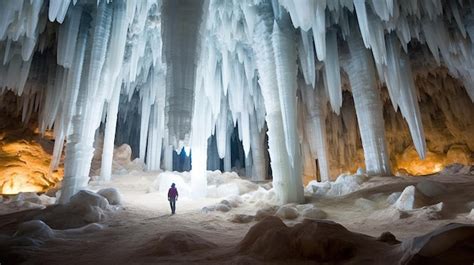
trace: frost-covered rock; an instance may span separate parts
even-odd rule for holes
[[[237,215],[233,215],[233,216],[230,220],[231,222],[236,223],[247,223],[251,222],[255,220],[255,216],[243,214],[235,214]]]
[[[402,212],[401,213],[400,218],[404,219],[407,218],[413,218],[417,220],[437,220],[442,218],[443,216],[443,209],[444,205],[442,201],[439,203],[434,205],[424,206],[420,208],[415,209]]]
[[[120,205],[121,203],[122,197],[119,191],[115,188],[105,188],[98,191],[97,192],[97,193],[107,199],[108,203],[111,205]]]
[[[288,205],[283,205],[276,211],[275,215],[283,219],[288,219],[290,220],[295,219],[299,216],[299,212],[298,211],[295,207]]]
[[[21,192],[23,193],[19,193],[12,198],[11,201],[27,201],[36,204],[41,204],[42,202],[37,193],[33,192]]]
[[[392,193],[387,197],[386,202],[390,204],[391,205],[393,205],[397,201],[400,196],[401,196],[402,192],[395,192],[393,193]]]
[[[255,217],[257,221],[264,219],[266,217],[275,215],[275,214],[279,207],[277,206],[270,206],[272,207],[268,207],[260,209],[257,211]]]
[[[417,192],[415,186],[411,185],[412,186],[407,186],[403,191],[399,198],[397,200],[394,205],[398,210],[405,211],[412,210],[416,208],[422,207],[425,203],[423,198],[422,195]]]
[[[231,209],[231,207],[225,204],[220,203],[216,205],[215,208],[216,211],[225,212],[229,212]]]
[[[319,182],[315,180],[311,180],[307,185],[305,188],[305,192],[321,195],[323,195],[327,193],[327,192],[331,187],[331,182],[328,181],[324,182]]]
[[[69,205],[77,207],[96,207],[103,210],[108,209],[109,204],[106,198],[100,195],[90,191],[84,190],[82,190],[78,192],[78,193],[71,197],[69,204]]]
[[[46,224],[43,221],[39,220],[32,220],[20,224],[15,234],[13,235],[16,237],[23,237],[21,236],[27,237],[44,240],[49,239],[54,237],[54,231]]]
[[[327,217],[327,213],[324,211],[318,208],[314,207],[310,208],[308,208],[303,210],[301,215],[305,218],[312,219],[326,219]]]
[[[342,196],[353,192],[359,190],[361,185],[367,180],[367,175],[356,175],[342,174],[337,178],[335,182],[327,182],[319,183],[315,181],[311,181],[306,187],[306,191],[313,193],[317,195],[324,195],[333,197]]]

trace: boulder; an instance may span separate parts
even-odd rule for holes
[[[282,206],[277,210],[275,215],[283,219],[290,219],[288,220],[296,219],[299,215],[298,211],[295,207],[287,205],[283,205],[285,206]]]
[[[311,208],[310,208],[303,210],[302,215],[304,218],[313,219],[326,219],[327,217],[327,213],[320,209],[315,207]]]
[[[120,205],[121,203],[121,195],[119,191],[115,188],[105,188],[100,190],[96,193],[107,199],[108,203],[111,205]]]
[[[107,200],[107,199],[100,195],[90,191],[85,190],[81,190],[76,194],[72,196],[70,200],[69,205],[79,207],[83,207],[88,206],[93,207],[97,207],[101,209],[108,209],[109,204]]]
[[[49,239],[54,237],[54,231],[46,224],[43,221],[39,220],[32,220],[19,224],[18,229],[14,235],[14,237],[29,237],[31,238],[44,240]]]
[[[262,220],[266,217],[274,215],[278,209],[278,207],[277,206],[273,206],[271,207],[263,208],[257,211],[255,217],[255,218],[257,221]]]

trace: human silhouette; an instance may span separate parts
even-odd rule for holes
[[[175,186],[177,186],[173,182],[168,192],[168,201],[170,202],[170,206],[171,208],[172,214],[175,214],[176,206],[176,202],[178,198],[178,192]]]

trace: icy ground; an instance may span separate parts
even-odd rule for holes
[[[442,174],[426,177],[377,177],[369,179],[362,175],[340,177],[338,181],[329,184],[307,185],[306,190],[306,204],[275,206],[273,191],[268,183],[256,185],[238,178],[233,174],[207,173],[216,180],[209,188],[215,196],[225,192],[233,196],[198,199],[186,197],[187,173],[180,174],[165,172],[166,180],[155,173],[133,173],[115,177],[111,183],[92,182],[89,188],[92,192],[107,188],[116,188],[120,194],[114,198],[113,189],[104,195],[110,203],[97,194],[84,192],[62,208],[30,209],[50,202],[47,196],[37,197],[25,194],[15,199],[3,199],[0,210],[0,262],[7,264],[26,261],[30,264],[146,264],[150,263],[177,264],[201,263],[212,264],[253,264],[257,263],[304,264],[310,260],[332,261],[332,257],[348,256],[345,264],[378,264],[382,260],[387,264],[395,264],[404,256],[422,252],[464,257],[466,253],[454,251],[451,247],[474,240],[473,227],[442,226],[452,223],[474,224],[474,175],[469,174]],[[177,214],[171,217],[165,192],[169,181],[175,181],[184,193],[178,201]],[[444,244],[430,243],[422,238],[412,239],[435,230],[439,233],[445,233]],[[302,253],[285,252],[286,245],[297,248]],[[354,233],[347,231],[342,227],[320,219],[330,220],[342,225]],[[274,215],[279,216],[288,227],[276,219],[268,217]],[[414,259],[411,264],[424,264]],[[311,240],[303,236],[311,233]],[[467,248],[473,260],[471,247]],[[314,222],[304,221],[306,219],[319,220]],[[41,222],[31,219],[42,219],[46,225]],[[17,212],[20,208],[31,210]]]

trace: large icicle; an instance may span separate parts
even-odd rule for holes
[[[388,152],[386,143],[382,104],[375,80],[375,71],[373,61],[361,38],[356,29],[354,29],[348,41],[350,52],[348,63],[346,70],[348,74],[352,90],[363,147],[367,174],[374,175],[380,174],[385,175],[391,173]]]
[[[327,84],[329,100],[332,108],[335,113],[339,114],[340,109],[342,105],[342,95],[341,82],[339,60],[338,50],[337,33],[335,30],[329,30],[326,37],[327,49],[326,57],[325,62],[325,75]]]
[[[392,34],[388,36],[387,47],[387,70],[385,73],[388,87],[392,101],[396,102],[395,107],[399,106],[402,114],[405,118],[409,126],[410,131],[415,147],[421,159],[425,159],[426,146],[422,123],[414,81],[412,74],[409,58],[405,53],[400,51],[401,48],[399,42],[395,36]]]

